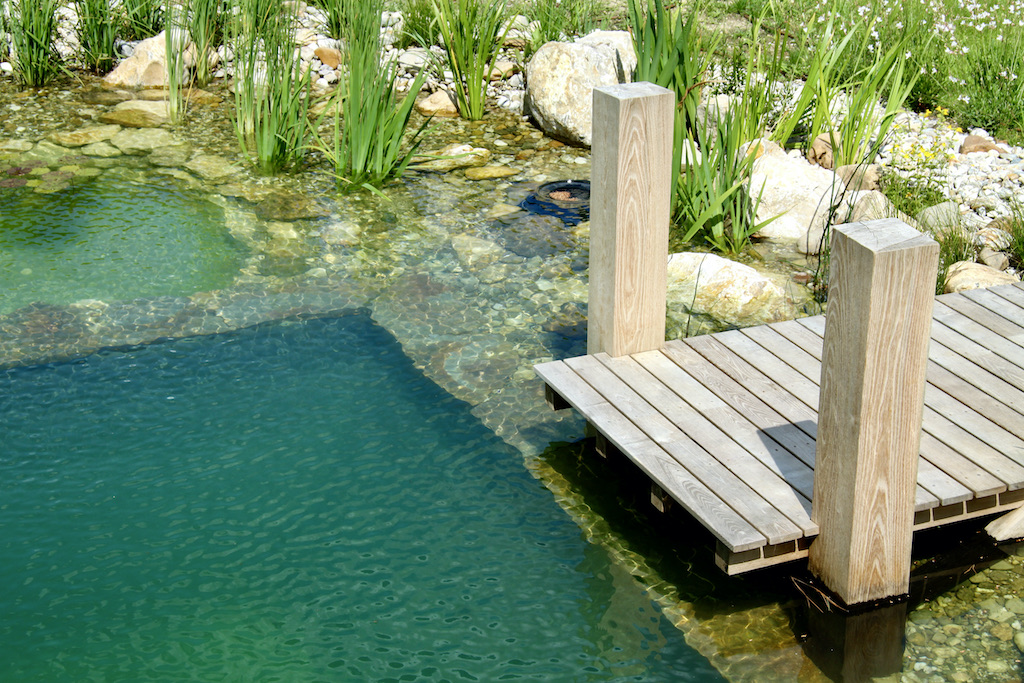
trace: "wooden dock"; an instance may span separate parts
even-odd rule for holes
[[[805,557],[819,529],[812,516],[819,393],[825,317],[814,317],[668,342],[660,349],[613,357],[600,353],[538,365],[535,370],[545,382],[549,402],[555,409],[573,407],[598,433],[599,446],[617,449],[649,475],[659,496],[663,492],[705,525],[718,540],[717,562],[731,575]],[[1024,285],[1017,284],[937,297],[933,309],[915,502],[914,531],[1021,507],[1024,496]]]

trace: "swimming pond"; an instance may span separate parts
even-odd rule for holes
[[[237,331],[94,354],[74,361],[9,369],[0,374],[0,428],[5,444],[0,460],[0,573],[4,680],[696,680],[720,678],[661,613],[630,575],[593,544],[521,465],[521,457],[469,414],[468,405],[449,396],[415,369],[393,338],[363,314],[265,324]]]
[[[168,179],[151,178],[149,183],[130,182],[109,174],[84,180],[55,193],[36,193],[29,187],[6,188],[0,192],[0,314],[34,303],[65,304],[84,299],[112,301],[144,297],[185,295],[226,286],[232,282],[243,263],[247,251],[226,232],[223,209],[195,192],[179,189]]]

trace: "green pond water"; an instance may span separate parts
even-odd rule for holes
[[[470,415],[468,408],[421,375],[390,334],[362,314],[294,322],[270,323],[233,332],[94,354],[73,361],[9,369],[0,373],[0,609],[0,680],[411,681],[590,680],[709,681],[720,676],[688,645],[634,580],[596,547],[522,466],[520,456]]]
[[[104,176],[51,194],[37,193],[26,187],[0,191],[0,314],[36,302],[60,304],[86,299],[115,300],[166,295],[184,295],[225,286],[237,275],[245,253],[224,229],[224,210],[198,195],[155,180],[147,185]]]

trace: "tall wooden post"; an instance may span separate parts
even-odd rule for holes
[[[823,348],[812,516],[821,528],[809,551],[810,570],[849,605],[908,593],[912,529],[928,347],[939,245],[896,218],[837,226],[832,236],[830,287]]]
[[[650,83],[641,82],[596,88],[593,94],[593,123],[588,330],[588,353],[604,352],[617,356],[660,348],[664,344],[666,311],[668,236],[670,204],[674,94],[669,90]]]

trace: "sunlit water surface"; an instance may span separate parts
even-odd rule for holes
[[[388,333],[361,314],[337,318],[268,324],[235,332],[96,354],[73,362],[18,368],[0,374],[0,608],[0,680],[386,681],[391,680],[707,681],[719,678],[626,574],[594,546],[523,467],[520,456],[472,418],[467,407],[421,376]]]

